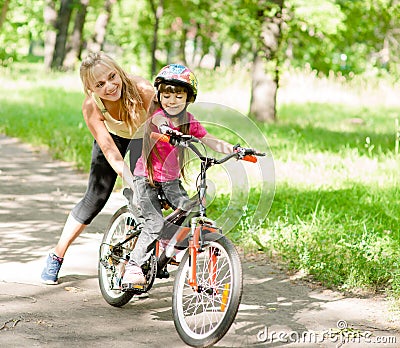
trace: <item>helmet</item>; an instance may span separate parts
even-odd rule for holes
[[[188,97],[189,101],[194,102],[196,98],[197,94],[197,89],[198,83],[197,79],[194,74],[190,69],[183,65],[179,64],[171,64],[162,68],[158,74],[155,79],[154,85],[157,89],[161,83],[169,83],[186,87],[189,89]]]

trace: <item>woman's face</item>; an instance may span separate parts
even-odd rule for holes
[[[177,93],[163,92],[160,93],[160,100],[162,108],[170,115],[172,116],[177,115],[185,109],[187,100],[187,93],[182,91]]]
[[[89,88],[101,98],[106,100],[115,101],[119,100],[121,96],[122,86],[122,81],[120,76],[117,71],[111,68],[101,64],[97,64],[93,69],[93,73],[94,79]]]

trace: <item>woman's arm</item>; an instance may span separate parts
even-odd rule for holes
[[[233,147],[234,146],[229,143],[223,140],[219,139],[212,135],[208,133],[205,136],[199,140],[203,143],[215,151],[226,154],[232,153],[234,151]]]
[[[113,140],[104,123],[104,118],[97,106],[92,98],[86,97],[82,106],[82,112],[88,128],[94,137],[110,165],[121,178],[133,189],[133,177],[128,167]]]

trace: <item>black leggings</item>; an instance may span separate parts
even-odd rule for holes
[[[94,140],[93,144],[91,166],[87,190],[82,200],[72,209],[71,214],[77,221],[88,226],[97,215],[98,215],[105,205],[113,190],[117,176],[117,174],[108,162],[96,141]],[[142,148],[142,139],[127,139],[111,134],[111,135],[123,158],[129,149],[130,153],[129,159],[131,171],[133,171],[136,165],[137,160],[141,156]]]

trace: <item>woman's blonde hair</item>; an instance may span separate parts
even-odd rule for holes
[[[100,51],[101,52],[91,52],[82,62],[80,68],[80,77],[84,88],[85,94],[91,96],[91,87],[95,82],[94,67],[100,64],[116,71],[122,80],[122,86],[120,102],[121,104],[119,117],[121,121],[126,122],[130,130],[140,127],[142,121],[140,115],[140,111],[144,109],[143,102],[136,85],[123,69],[119,66],[117,62],[105,53]]]

